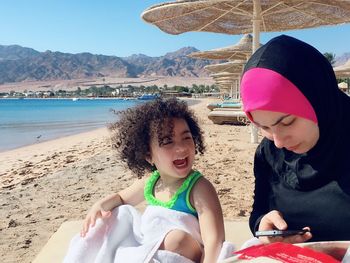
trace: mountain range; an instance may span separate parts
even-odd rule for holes
[[[193,59],[186,56],[199,50],[193,47],[185,47],[173,52],[168,53],[163,56],[157,57],[152,57],[142,54],[132,55],[128,57],[122,57],[101,55],[97,55],[89,53],[82,53],[74,54],[48,51],[40,52],[33,49],[16,45],[0,45],[0,84],[6,83],[26,81],[62,80],[79,79],[101,77],[116,77],[120,78],[133,77],[167,76],[186,77],[206,77],[210,75],[204,68],[205,65],[219,63],[224,61]],[[341,57],[336,57],[335,66],[343,64],[350,58],[350,53],[344,53]]]
[[[14,45],[5,46],[0,44],[0,84],[7,83],[25,81],[31,81],[79,79],[98,77],[135,77],[158,76],[199,77],[204,77],[210,74],[203,69],[205,65],[218,63],[218,61],[213,61],[189,58],[187,55],[198,50],[193,47],[185,47],[173,52],[168,53],[163,56],[157,57],[152,57],[141,54],[133,55],[126,57],[99,55],[88,53],[82,53],[74,54],[48,51],[40,52],[33,49]]]

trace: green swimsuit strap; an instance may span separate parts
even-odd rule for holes
[[[181,193],[187,189],[193,177],[198,177],[198,174],[201,175],[199,171],[194,171],[188,176],[187,177],[180,187],[172,197],[171,199],[165,202],[159,200],[154,197],[153,190],[156,183],[160,176],[159,172],[156,170],[151,174],[150,178],[148,178],[145,184],[144,191],[144,195],[145,199],[149,205],[156,205],[161,206],[167,208],[172,208]]]

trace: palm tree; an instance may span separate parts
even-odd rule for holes
[[[327,52],[323,54],[330,63],[332,66],[333,66],[336,61],[335,60],[336,55],[333,53]]]

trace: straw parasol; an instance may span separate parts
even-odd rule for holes
[[[245,61],[241,60],[235,60],[224,63],[216,64],[214,64],[205,66],[204,69],[205,69],[216,74],[211,74],[211,76],[215,78],[214,79],[220,88],[224,90],[228,89],[229,91],[230,97],[236,100],[240,99],[239,85],[240,85],[239,81],[243,68]],[[226,82],[229,80],[222,78],[226,78],[228,77],[230,82]],[[229,87],[223,86],[223,84],[228,85],[229,85]],[[225,83],[222,82],[225,81]],[[229,74],[231,75],[226,75]]]
[[[224,63],[207,65],[203,68],[211,72],[216,73],[222,72],[235,73],[242,73],[243,67],[243,66],[245,62],[240,60],[236,60]]]
[[[142,14],[142,18],[146,21],[155,25],[165,32],[172,34],[178,34],[191,31],[201,31],[231,34],[253,33],[253,53],[258,47],[260,35],[260,31],[266,32],[292,30],[306,28],[310,28],[327,25],[332,25],[350,22],[350,1],[338,0],[315,0],[311,1],[301,0],[223,0],[181,0],[177,1],[155,5],[145,10]],[[251,141],[258,142],[257,130],[253,127]]]
[[[234,73],[230,73],[226,72],[226,74],[232,74],[225,76],[226,79],[231,80],[230,87],[230,97],[238,100],[240,99],[239,84],[240,73],[242,72],[244,63],[246,59],[248,59],[252,52],[252,36],[249,34],[245,34],[240,40],[237,44],[222,48],[214,49],[213,50],[196,52],[189,54],[188,56],[193,58],[210,59],[225,59],[233,61],[238,69],[234,69]],[[224,80],[224,76],[217,76],[214,75],[212,76],[220,88],[220,90],[224,90],[225,88],[222,83],[218,82]]]
[[[338,66],[333,68],[334,71],[337,77],[350,77],[350,58],[344,65]]]
[[[179,1],[164,3],[152,6],[145,10],[141,16],[147,22],[155,25],[165,32],[172,34],[179,34],[191,31],[201,31],[231,34],[253,33],[253,52],[257,49],[259,42],[259,35],[260,31],[267,32],[282,31],[317,27],[321,26],[341,24],[350,22],[350,1],[340,0],[263,0],[179,0]]]
[[[215,83],[220,87],[220,90],[227,91],[232,99],[239,100],[240,98],[239,85],[239,81],[241,74],[242,69],[243,68],[240,67],[236,68],[237,72],[235,73],[223,72],[210,75],[214,78]]]
[[[236,73],[224,72],[218,72],[220,73],[215,73],[210,75],[210,77],[213,77],[214,79],[220,77],[224,77],[237,76],[237,75]]]
[[[226,47],[214,49],[206,51],[193,52],[187,56],[194,58],[209,59],[217,59],[224,60],[222,59],[231,60],[245,60],[250,57],[250,56],[252,52],[252,35],[248,34],[245,34],[240,40],[237,44]]]
[[[348,89],[348,84],[345,82],[340,82],[342,83],[338,83],[338,86],[341,90],[346,92]]]
[[[226,98],[225,94],[227,94],[232,100],[232,98],[235,99],[236,95],[234,92],[234,86],[232,82],[233,81],[227,81],[225,82],[216,82],[215,84],[219,86],[220,87],[220,91],[225,95],[222,97]]]
[[[229,86],[230,90],[233,83],[233,80],[217,80],[219,81],[215,81],[215,83],[221,86]]]
[[[223,72],[215,73],[210,75],[214,80],[216,84],[220,87],[220,90],[225,90],[229,89],[230,97],[234,99],[239,100],[240,99],[239,84],[239,79],[241,75],[241,71],[238,73]]]
[[[347,83],[345,91],[349,91],[349,85],[348,87],[350,80],[349,81],[350,75],[350,58],[344,65],[338,66],[333,68],[336,76],[339,78],[345,78],[347,79]]]
[[[237,73],[237,76],[232,76],[222,77],[218,77],[214,78],[215,81],[228,80],[232,80],[238,78],[239,75]]]
[[[260,31],[267,32],[282,31],[317,27],[321,26],[341,24],[350,22],[350,1],[340,0],[235,0],[177,0],[179,1],[165,3],[152,6],[145,10],[141,16],[147,22],[155,25],[165,32],[172,34],[179,34],[192,31],[201,31],[231,34],[236,34],[253,33],[253,53],[259,47],[260,37]],[[251,139],[253,143],[258,141],[257,130],[253,127]]]

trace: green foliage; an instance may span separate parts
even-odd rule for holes
[[[191,89],[190,92],[193,93],[205,93],[210,92],[217,89],[215,86],[216,85],[210,85],[212,86],[206,85],[202,85],[204,84],[199,85],[193,84]]]
[[[80,87],[77,87],[77,90],[75,92],[79,97],[81,95],[81,91],[82,91]]]
[[[333,53],[327,52],[323,54],[333,67],[333,64],[334,66],[335,60],[336,55]]]
[[[174,90],[175,90],[180,93],[187,92],[185,93],[189,92],[189,88],[188,87],[180,86],[174,86]]]
[[[143,93],[147,93],[151,94],[160,93],[168,91],[182,93],[198,93],[217,92],[218,88],[214,85],[200,85],[194,84],[190,87],[186,86],[176,86],[170,87],[166,84],[159,87],[156,85],[146,86],[142,85],[140,86],[126,85],[128,86],[119,85],[115,88],[110,87],[109,85],[97,86],[93,85],[88,88],[84,89],[78,86],[75,90],[69,91],[61,89],[52,92],[49,96],[58,97],[84,97],[88,96],[99,97],[109,97],[118,95],[116,96],[136,96]],[[6,96],[9,93],[0,93],[0,97]],[[14,96],[16,92],[12,90],[9,95]],[[32,96],[37,97],[43,96],[38,93]],[[123,91],[121,92],[121,88]]]
[[[115,91],[115,89],[110,87],[111,86],[105,85],[101,87],[91,86],[90,88],[86,89],[84,93],[86,94],[90,94],[95,97],[105,97],[110,96],[113,91]]]
[[[342,82],[344,82],[348,84],[349,86],[350,82],[349,84],[349,78],[337,78],[337,82],[338,84]]]

